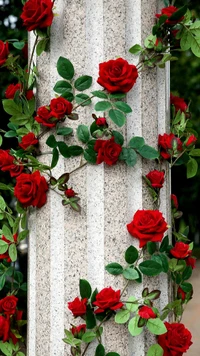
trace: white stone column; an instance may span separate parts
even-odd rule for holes
[[[124,251],[132,244],[138,246],[137,242],[127,233],[126,224],[131,221],[136,210],[152,208],[148,191],[142,181],[142,174],[146,174],[151,169],[156,167],[153,163],[140,160],[134,168],[128,168],[122,163],[109,167],[102,164],[98,166],[89,165],[71,175],[70,182],[81,198],[81,215],[61,205],[60,197],[49,191],[48,202],[43,208],[32,213],[29,222],[30,233],[29,246],[29,296],[28,300],[29,316],[28,343],[28,356],[66,356],[70,355],[69,348],[63,343],[64,327],[68,328],[73,319],[67,308],[67,302],[73,300],[79,293],[78,288],[79,278],[88,279],[93,287],[103,288],[111,286],[115,289],[122,288],[124,282],[122,278],[112,276],[105,272],[104,265],[114,261],[123,262]],[[42,54],[37,63],[40,75],[38,83],[38,105],[46,105],[53,96],[52,88],[57,80],[56,63],[60,55],[70,59],[74,65],[77,76],[85,74],[98,78],[98,63],[120,56],[135,64],[139,60],[128,53],[128,49],[136,43],[142,43],[143,39],[148,35],[155,20],[154,16],[160,5],[158,0],[57,0],[55,3],[58,16],[54,18],[52,27],[50,52]],[[158,134],[168,129],[168,90],[169,71],[148,68],[140,77],[132,90],[127,96],[127,100],[133,111],[128,117],[126,126],[123,131],[127,141],[134,135],[143,136],[148,144],[156,147]],[[114,325],[110,322],[104,333],[104,340],[107,350],[117,352],[122,356],[145,356],[149,340],[149,334],[144,334],[134,338],[130,336],[125,326]],[[60,158],[59,165],[55,168],[54,175],[58,177],[63,172],[69,172],[79,164],[79,157],[68,160]],[[168,304],[167,279],[162,276],[162,280],[158,278],[152,279],[152,288],[159,287],[162,291],[161,305]],[[168,171],[166,174],[166,183],[162,191],[162,211],[168,221],[169,189]],[[92,110],[88,107],[80,109],[80,120],[69,123],[75,129],[81,123],[90,123]],[[143,284],[130,287],[129,292],[135,295],[140,295],[147,282],[144,278]],[[94,348],[90,347],[87,356],[94,356]],[[42,149],[46,150],[45,145],[47,136],[42,138]],[[94,89],[100,87],[94,82]]]

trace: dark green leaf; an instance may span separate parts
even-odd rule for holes
[[[49,39],[47,38],[43,38],[45,39],[40,40],[37,45],[36,48],[36,52],[37,56],[39,56],[43,53],[42,52],[46,50],[49,42]]]
[[[88,305],[86,313],[86,323],[87,329],[93,329],[96,325],[96,319],[93,311]]]
[[[131,107],[127,104],[126,103],[121,101],[118,101],[113,104],[116,106],[117,110],[118,109],[125,113],[131,113],[132,111]]]
[[[84,143],[87,143],[89,140],[90,136],[88,127],[85,125],[79,125],[77,129],[77,136],[80,141]]]
[[[180,286],[183,290],[183,291],[187,293],[188,292],[192,291],[193,289],[192,285],[190,283],[186,282],[182,283]]]
[[[198,168],[198,164],[196,160],[192,158],[191,157],[187,164],[187,178],[191,178],[194,177],[197,173]]]
[[[95,352],[95,356],[105,356],[105,349],[103,345],[101,344],[99,344],[96,349]]]
[[[150,276],[155,276],[161,273],[162,272],[162,268],[161,264],[158,263],[150,260],[148,260],[141,263],[140,262],[139,268],[141,272],[145,275]]]
[[[130,148],[138,149],[142,148],[145,144],[144,138],[142,137],[134,136],[136,137],[131,138],[131,140],[129,142],[128,146],[132,147]]]
[[[66,91],[62,93],[62,97],[63,97],[69,101],[72,102],[74,99],[74,95],[70,92],[66,92]]]
[[[71,155],[70,155],[68,147],[65,143],[65,142],[60,141],[58,142],[57,143],[58,147],[60,152],[62,156],[66,158],[70,158]]]
[[[52,170],[57,164],[59,159],[59,153],[57,148],[55,148],[57,147],[53,148],[53,152],[51,166]]]
[[[186,280],[190,278],[192,274],[192,267],[191,266],[187,266],[183,272],[182,277],[183,280]]]
[[[107,99],[108,97],[108,96],[105,92],[101,91],[94,91],[90,93],[96,97],[103,99]]]
[[[80,279],[79,286],[80,294],[82,299],[85,298],[89,299],[91,295],[92,291],[91,287],[88,281],[83,279]]]
[[[65,79],[70,80],[73,78],[74,74],[74,68],[72,63],[67,59],[61,56],[62,57],[59,57],[57,64],[57,70],[60,76]]]
[[[117,131],[112,131],[112,133],[114,137],[116,143],[122,146],[124,142],[124,138],[122,134]]]
[[[66,81],[60,80],[62,81],[58,81],[54,87],[53,90],[58,93],[61,94],[66,92],[70,92],[72,91],[72,87],[70,83]]]
[[[77,145],[72,145],[74,146],[69,146],[68,149],[69,154],[72,156],[78,156],[82,154],[83,152],[83,148]]]
[[[91,303],[92,303],[96,300],[96,296],[98,293],[97,287],[93,292],[91,298]]]
[[[147,249],[150,255],[152,255],[156,250],[156,243],[154,242],[147,242]]]
[[[111,104],[109,101],[99,101],[101,102],[97,102],[95,105],[94,109],[97,111],[105,111],[109,109],[109,107],[110,109],[112,105]]]
[[[184,6],[180,8],[169,17],[170,22],[171,21],[178,20],[184,15],[185,15],[186,11],[187,11],[188,7],[189,6],[185,5]]]
[[[93,149],[89,148],[85,150],[84,151],[84,156],[85,160],[89,162],[90,163],[95,164],[97,159],[97,157],[96,153]]]
[[[49,147],[53,148],[57,147],[57,143],[54,135],[51,135],[47,138],[46,143]]]
[[[140,155],[144,158],[152,160],[153,159],[155,159],[159,157],[159,152],[155,149],[152,147],[145,144],[145,145],[142,146],[142,147],[137,150]]]
[[[90,76],[84,75],[86,76],[82,76],[77,79],[76,80],[74,84],[75,88],[80,91],[83,91],[89,88],[92,84],[92,77]]]
[[[127,148],[123,147],[119,157],[120,160],[124,160],[125,161],[127,165],[132,167],[136,164],[137,160],[137,155],[135,151],[131,148]]]
[[[13,43],[13,47],[15,47],[17,49],[22,50],[24,47],[25,43],[23,42],[15,42]]]
[[[165,252],[167,249],[169,245],[169,237],[167,236],[165,236],[161,243],[159,251],[161,252]]]
[[[6,281],[5,274],[4,274],[0,276],[0,289],[1,291],[4,287]]]
[[[107,272],[113,275],[117,275],[122,274],[123,270],[123,268],[120,264],[113,262],[115,263],[112,263],[108,264],[105,268]]]
[[[73,133],[73,129],[68,127],[60,127],[58,128],[56,133],[58,134],[56,135],[61,135],[66,136],[71,135]]]
[[[153,290],[152,292],[148,293],[145,297],[145,299],[151,300],[155,300],[159,298],[161,293],[161,291],[159,290]]]
[[[89,96],[85,94],[77,94],[75,97],[76,102],[79,104],[81,104],[81,106],[86,106],[90,104],[91,104],[92,101],[91,100]]]
[[[109,98],[112,99],[120,99],[125,98],[126,94],[120,93],[112,93],[114,94],[109,94]]]
[[[112,121],[118,126],[121,127],[125,124],[126,120],[126,118],[122,112],[118,110],[112,109],[109,112],[109,116]]]
[[[133,264],[138,258],[138,251],[134,246],[130,246],[125,252],[125,261],[129,264]]]

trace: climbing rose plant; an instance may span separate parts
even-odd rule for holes
[[[51,23],[54,19],[54,0],[29,0],[24,2],[21,18],[27,31],[34,31],[35,40],[28,66],[21,68],[20,56],[13,57],[12,46],[21,51],[27,45],[22,41],[10,39],[4,42],[0,40],[0,66],[16,77],[16,83],[10,83],[6,90],[3,105],[5,112],[10,115],[7,132],[1,129],[0,143],[10,137],[15,137],[18,143],[8,150],[0,149],[0,168],[5,175],[5,181],[9,174],[12,179],[9,184],[0,183],[0,219],[2,223],[0,243],[0,286],[2,298],[0,302],[0,349],[3,355],[24,356],[23,349],[24,338],[23,327],[25,323],[19,301],[26,289],[22,274],[14,267],[18,257],[18,245],[27,237],[29,232],[26,228],[27,216],[32,208],[40,208],[46,204],[49,189],[60,196],[63,205],[77,212],[81,210],[78,185],[75,192],[69,181],[73,172],[88,164],[104,164],[111,166],[121,162],[133,168],[136,164],[138,156],[155,161],[155,169],[147,173],[143,178],[147,186],[155,208],[151,210],[137,208],[131,221],[124,222],[131,238],[139,240],[139,251],[131,244],[124,253],[124,265],[112,261],[105,268],[107,272],[115,276],[122,275],[127,283],[123,289],[114,290],[110,285],[100,290],[92,289],[88,280],[81,279],[79,283],[79,295],[68,301],[68,307],[75,319],[79,318],[79,325],[73,325],[65,331],[64,342],[71,346],[71,355],[76,356],[86,355],[90,343],[97,339],[96,356],[120,356],[117,352],[107,350],[101,339],[105,322],[111,318],[116,324],[126,324],[131,335],[135,337],[147,329],[157,337],[157,342],[148,349],[147,356],[180,356],[187,351],[192,343],[191,333],[181,322],[184,307],[192,297],[192,285],[187,281],[191,276],[196,261],[192,254],[193,244],[187,239],[188,229],[183,232],[177,232],[175,228],[175,220],[181,217],[176,196],[172,193],[172,222],[167,222],[159,209],[160,192],[165,182],[165,172],[162,168],[162,162],[168,162],[170,168],[178,164],[186,165],[188,179],[196,175],[198,166],[194,157],[200,156],[200,150],[195,148],[197,133],[191,128],[189,106],[183,99],[171,94],[171,131],[161,133],[158,138],[158,149],[149,146],[142,137],[133,136],[126,145],[122,133],[112,128],[125,126],[128,114],[133,110],[125,101],[126,95],[134,86],[143,68],[165,67],[165,62],[177,59],[172,56],[172,49],[191,50],[195,56],[200,57],[200,22],[193,20],[187,6],[177,8],[169,4],[155,15],[155,24],[150,35],[144,40],[144,47],[137,44],[130,48],[130,53],[139,55],[138,65],[133,65],[123,58],[112,59],[99,64],[99,71],[95,79],[101,87],[87,95],[94,78],[84,74],[77,78],[73,64],[68,58],[58,57],[57,70],[61,78],[54,85],[55,96],[43,106],[36,108],[34,90],[38,74],[37,68],[33,64],[34,51],[38,56],[48,49]],[[150,290],[147,286],[137,299],[134,295],[123,297],[129,284],[141,283],[144,275],[151,278],[161,273],[166,273],[172,281],[174,293],[173,300],[161,310],[157,309],[155,301],[160,298],[160,290]],[[79,125],[75,133],[80,144],[67,144],[68,139],[72,140],[73,129],[70,125],[71,120],[79,120],[79,107],[92,105],[92,98],[96,98],[90,125]],[[70,172],[63,172],[59,177],[55,177],[52,170],[58,163],[60,156],[66,159],[80,156],[80,165]],[[49,133],[46,143],[50,150],[51,164],[46,166],[37,158],[46,153],[40,152],[40,140],[45,133]],[[16,207],[12,210],[3,197],[3,191],[9,191],[16,201]],[[165,233],[172,224],[173,244]],[[165,321],[168,315],[173,315],[174,321]],[[59,139],[60,135],[65,141]]]

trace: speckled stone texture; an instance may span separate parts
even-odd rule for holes
[[[153,209],[148,191],[142,181],[142,174],[146,174],[151,169],[156,168],[154,162],[150,163],[140,159],[134,168],[127,168],[122,162],[112,167],[102,165],[96,166],[88,165],[72,174],[69,185],[81,195],[81,215],[62,205],[59,196],[49,190],[47,204],[41,209],[31,213],[29,223],[30,233],[29,256],[29,311],[28,356],[70,356],[70,348],[63,343],[64,331],[74,320],[67,308],[67,302],[73,300],[78,294],[79,278],[89,279],[93,288],[113,287],[115,289],[123,288],[124,281],[105,272],[104,267],[107,263],[115,261],[123,263],[125,249],[132,244],[138,247],[138,242],[129,235],[126,229],[126,224],[131,221],[136,209]],[[40,75],[38,82],[38,105],[44,105],[49,103],[54,94],[52,89],[58,79],[56,63],[60,55],[69,58],[75,66],[76,76],[87,74],[97,78],[98,74],[98,63],[121,56],[136,64],[139,59],[127,52],[134,43],[141,43],[150,32],[154,21],[154,15],[158,10],[162,3],[157,0],[57,0],[55,12],[59,15],[54,18],[52,27],[50,52],[42,54],[37,63]],[[133,89],[127,96],[127,101],[134,110],[128,117],[126,127],[121,129],[127,142],[133,135],[144,137],[148,144],[156,147],[158,134],[169,130],[169,109],[168,104],[169,90],[168,85],[169,71],[150,69],[140,75]],[[153,337],[146,333],[134,338],[130,336],[125,326],[114,325],[110,321],[104,331],[103,341],[106,346],[106,352],[114,351],[123,356],[145,356],[149,343],[154,342]],[[70,172],[80,164],[80,157],[69,160],[61,158],[58,165],[53,172],[57,177],[64,172]],[[150,288],[162,288],[162,297],[160,303],[162,307],[168,302],[168,283],[163,274],[160,278],[152,278]],[[168,222],[170,217],[168,212],[170,184],[166,170],[166,183],[161,192],[161,208]],[[90,107],[81,108],[78,122],[64,122],[75,130],[79,124],[92,122]],[[131,284],[128,288],[128,294],[140,296],[142,289],[150,282],[145,279],[141,285]],[[96,347],[91,345],[86,355],[94,356]],[[42,138],[41,149],[46,152],[46,137]],[[93,89],[100,88],[94,79]],[[45,155],[45,162],[49,162],[49,157]],[[81,321],[77,319],[76,325]]]

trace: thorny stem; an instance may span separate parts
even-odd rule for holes
[[[38,40],[39,36],[37,35],[35,39],[35,40],[32,51],[28,67],[28,73],[26,86],[25,90],[28,89],[28,85],[30,74],[31,67],[34,54],[35,50]]]
[[[93,94],[91,97],[89,97],[73,108],[73,111],[77,109],[79,107],[83,105],[81,104],[83,104],[89,100],[95,97],[94,96]]]

